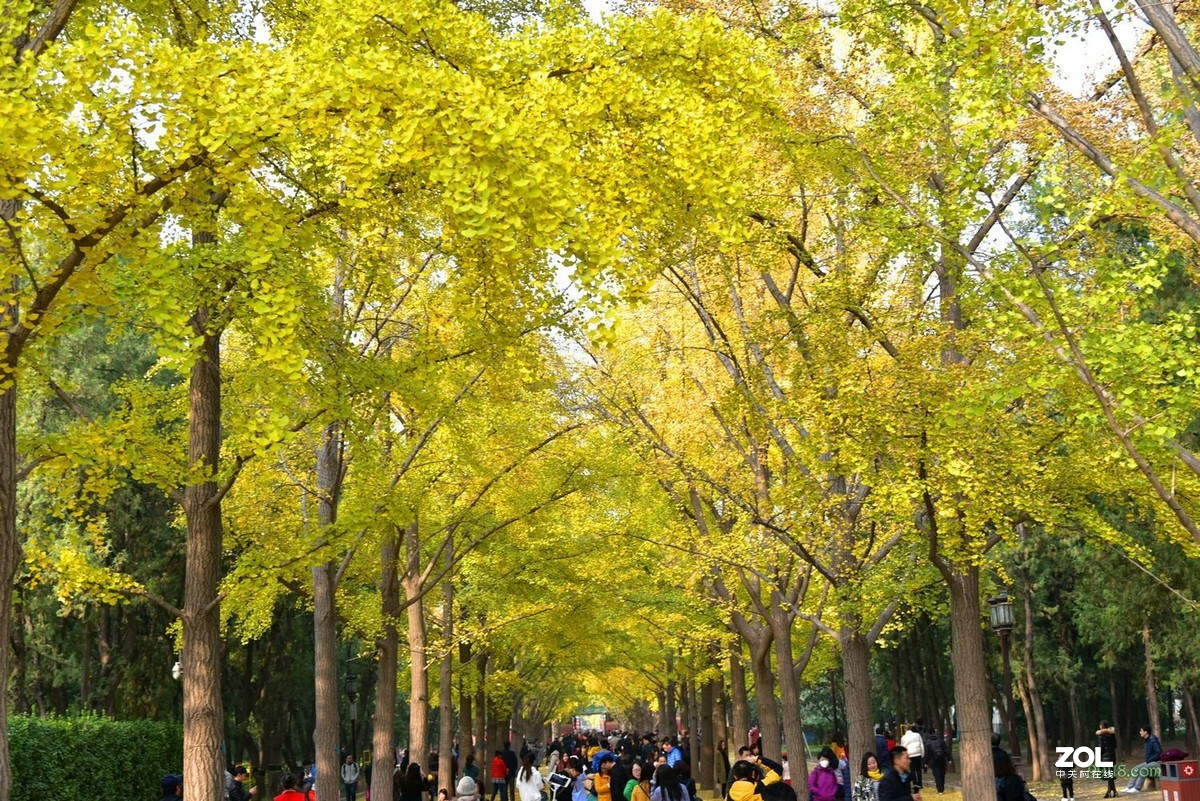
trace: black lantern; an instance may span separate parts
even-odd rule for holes
[[[358,677],[353,673],[347,673],[344,678],[344,687],[345,693],[348,699],[353,702],[357,699],[358,691]],[[1011,610],[1010,612],[1010,620],[1011,618]]]
[[[989,606],[991,629],[998,633],[1011,631],[1014,625],[1013,610],[1012,602],[1007,594],[1002,593],[988,600]]]

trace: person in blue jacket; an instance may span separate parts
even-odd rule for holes
[[[1140,735],[1144,742],[1144,760],[1132,769],[1129,783],[1122,792],[1129,794],[1139,793],[1151,768],[1159,767],[1159,760],[1162,754],[1162,746],[1158,737],[1152,732],[1148,724],[1140,728]]]

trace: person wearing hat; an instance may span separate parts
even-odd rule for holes
[[[244,785],[245,781],[249,778],[249,773],[247,768],[243,765],[239,765],[234,767],[231,773],[233,781],[229,788],[227,797],[229,801],[250,801],[258,788],[247,790]]]
[[[468,775],[464,775],[458,782],[456,789],[456,801],[478,801],[478,787],[474,779]]]
[[[182,798],[182,776],[169,774],[162,778],[160,782],[161,792],[161,801],[175,801]]]

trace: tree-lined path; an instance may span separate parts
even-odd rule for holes
[[[222,799],[227,768],[248,762],[273,797],[281,771],[315,758],[317,795],[338,798],[344,752],[371,766],[371,798],[390,801],[397,745],[453,793],[454,753],[486,770],[505,739],[547,745],[581,709],[601,704],[624,731],[688,737],[694,778],[706,794],[728,783],[716,743],[743,744],[755,728],[766,760],[787,761],[800,796],[824,745],[842,743],[854,781],[880,730],[950,731],[961,797],[981,801],[996,795],[993,730],[1029,781],[1055,782],[1055,746],[1096,746],[1101,720],[1114,723],[1121,764],[1143,760],[1139,726],[1197,755],[1200,438],[1200,188],[1200,56],[1191,9],[1147,2],[637,2],[594,16],[574,2],[100,0],[13,0],[0,15],[0,263],[5,275],[0,346],[0,582],[0,676],[0,801],[24,798],[7,734],[10,716],[101,714],[179,722],[184,797]],[[1083,36],[1084,65],[1059,48]]]

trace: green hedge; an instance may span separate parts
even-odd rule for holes
[[[182,733],[180,725],[147,720],[115,721],[101,716],[51,717],[14,716],[9,718],[9,729],[13,783],[12,801],[48,801],[52,799],[110,799],[124,801],[154,801],[160,797],[160,780],[165,774],[182,772]]]

